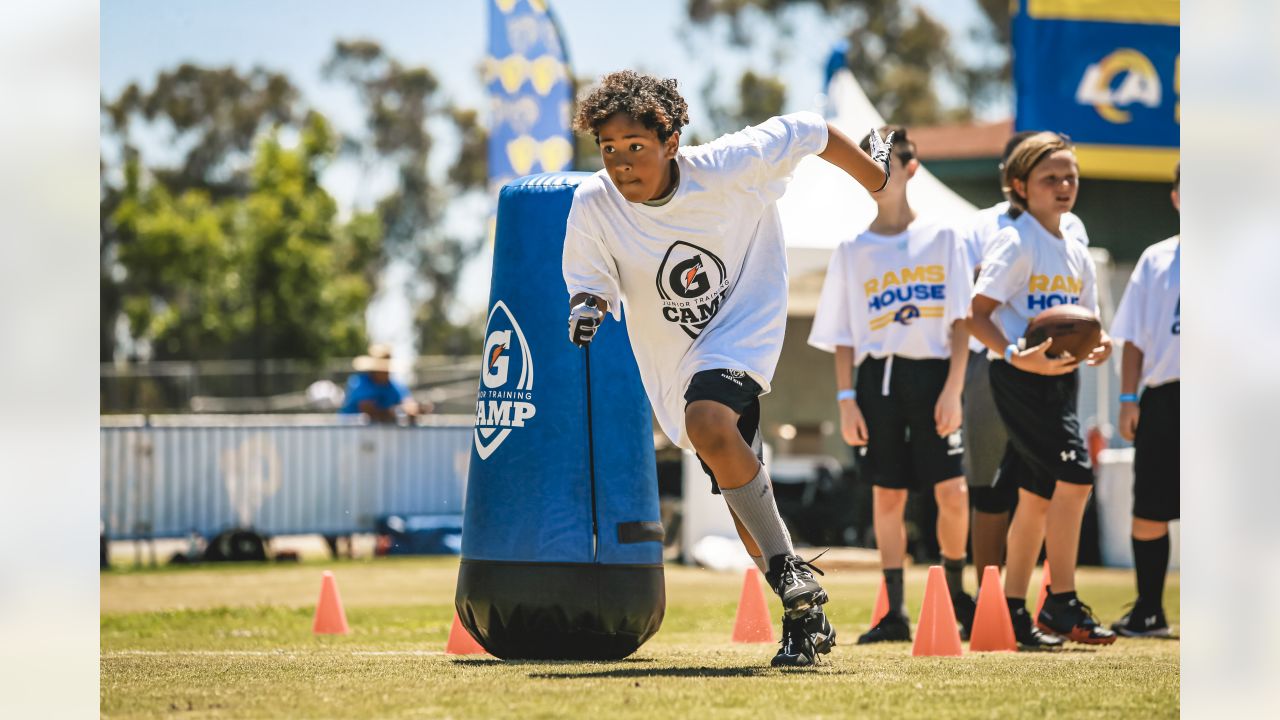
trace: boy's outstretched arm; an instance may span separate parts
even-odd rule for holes
[[[820,157],[845,171],[870,192],[878,192],[888,183],[893,133],[882,139],[874,128],[871,133],[871,156],[863,151],[858,145],[842,132],[828,122],[828,142],[824,152],[818,153]]]

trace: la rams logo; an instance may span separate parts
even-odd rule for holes
[[[533,399],[534,370],[532,353],[521,328],[508,307],[500,299],[492,309],[487,322],[481,379],[477,397],[477,416],[473,434],[477,453],[482,461],[493,454],[514,429],[521,428],[537,414]]]
[[[921,312],[919,307],[913,304],[907,304],[897,310],[892,321],[905,325],[910,325],[911,321],[921,316]]]
[[[1153,64],[1142,52],[1129,48],[1119,48],[1099,61],[1087,67],[1077,88],[1076,97],[1077,102],[1084,105],[1092,105],[1101,117],[1114,124],[1125,124],[1131,121],[1131,113],[1121,107],[1128,105],[1139,104],[1149,108],[1157,108],[1161,103],[1162,92],[1160,78]]]
[[[669,322],[676,324],[691,338],[696,338],[715,315],[729,292],[724,263],[713,252],[680,240],[669,248],[660,265],[656,279],[657,289],[662,302],[662,316]]]

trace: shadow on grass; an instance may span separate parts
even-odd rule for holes
[[[613,661],[555,660],[517,659],[509,659],[505,660],[491,657],[459,656],[452,659],[454,665],[465,666],[487,667],[503,665],[512,666],[528,665],[539,666],[579,666],[589,663],[595,665],[625,665],[652,664],[656,660],[652,658],[629,658]]]
[[[743,667],[726,667],[693,666],[687,667],[637,668],[619,668],[579,672],[547,673],[530,673],[529,677],[533,679],[577,679],[600,678],[647,678],[670,677],[750,677],[771,674],[773,669],[755,666]]]

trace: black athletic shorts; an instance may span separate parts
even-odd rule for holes
[[[1000,359],[990,363],[990,378],[994,399],[1009,436],[996,485],[1014,479],[1017,486],[1046,499],[1051,498],[1058,480],[1092,486],[1094,478],[1088,451],[1081,435],[1078,413],[1079,371],[1057,376],[1045,376],[1022,371]]]
[[[1139,420],[1135,438],[1134,471],[1135,478],[1133,515],[1138,518],[1156,521],[1168,521],[1180,518],[1180,385],[1177,380],[1144,391],[1141,397]]]
[[[740,370],[717,369],[702,371],[694,374],[684,395],[686,405],[698,400],[710,400],[726,406],[739,415],[737,426],[743,439],[755,452],[758,458],[763,462],[763,446],[759,431],[760,417],[760,407],[759,396],[763,388],[747,374]],[[702,468],[711,479],[712,494],[720,494],[719,486],[709,466],[698,456]]]
[[[868,443],[860,452],[863,470],[875,486],[896,489],[930,489],[937,483],[963,475],[963,436],[960,430],[944,438],[937,434],[934,413],[938,397],[944,387],[949,370],[949,359],[910,359],[894,355],[889,372],[889,395],[883,394],[885,374],[888,360],[868,357],[858,366],[856,382],[857,403],[867,425]]]

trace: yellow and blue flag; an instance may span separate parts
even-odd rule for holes
[[[1179,60],[1180,0],[1020,0],[1013,22],[1014,73],[1017,129],[1050,130],[1067,133],[1076,144],[1082,175],[1094,177],[1171,182],[1178,157],[1180,141]]]
[[[573,81],[562,39],[547,0],[489,0],[489,35],[485,74],[490,101],[490,128],[488,158],[490,188],[495,193],[505,184],[518,177],[539,172],[554,172],[569,169],[574,158],[570,123]]]

